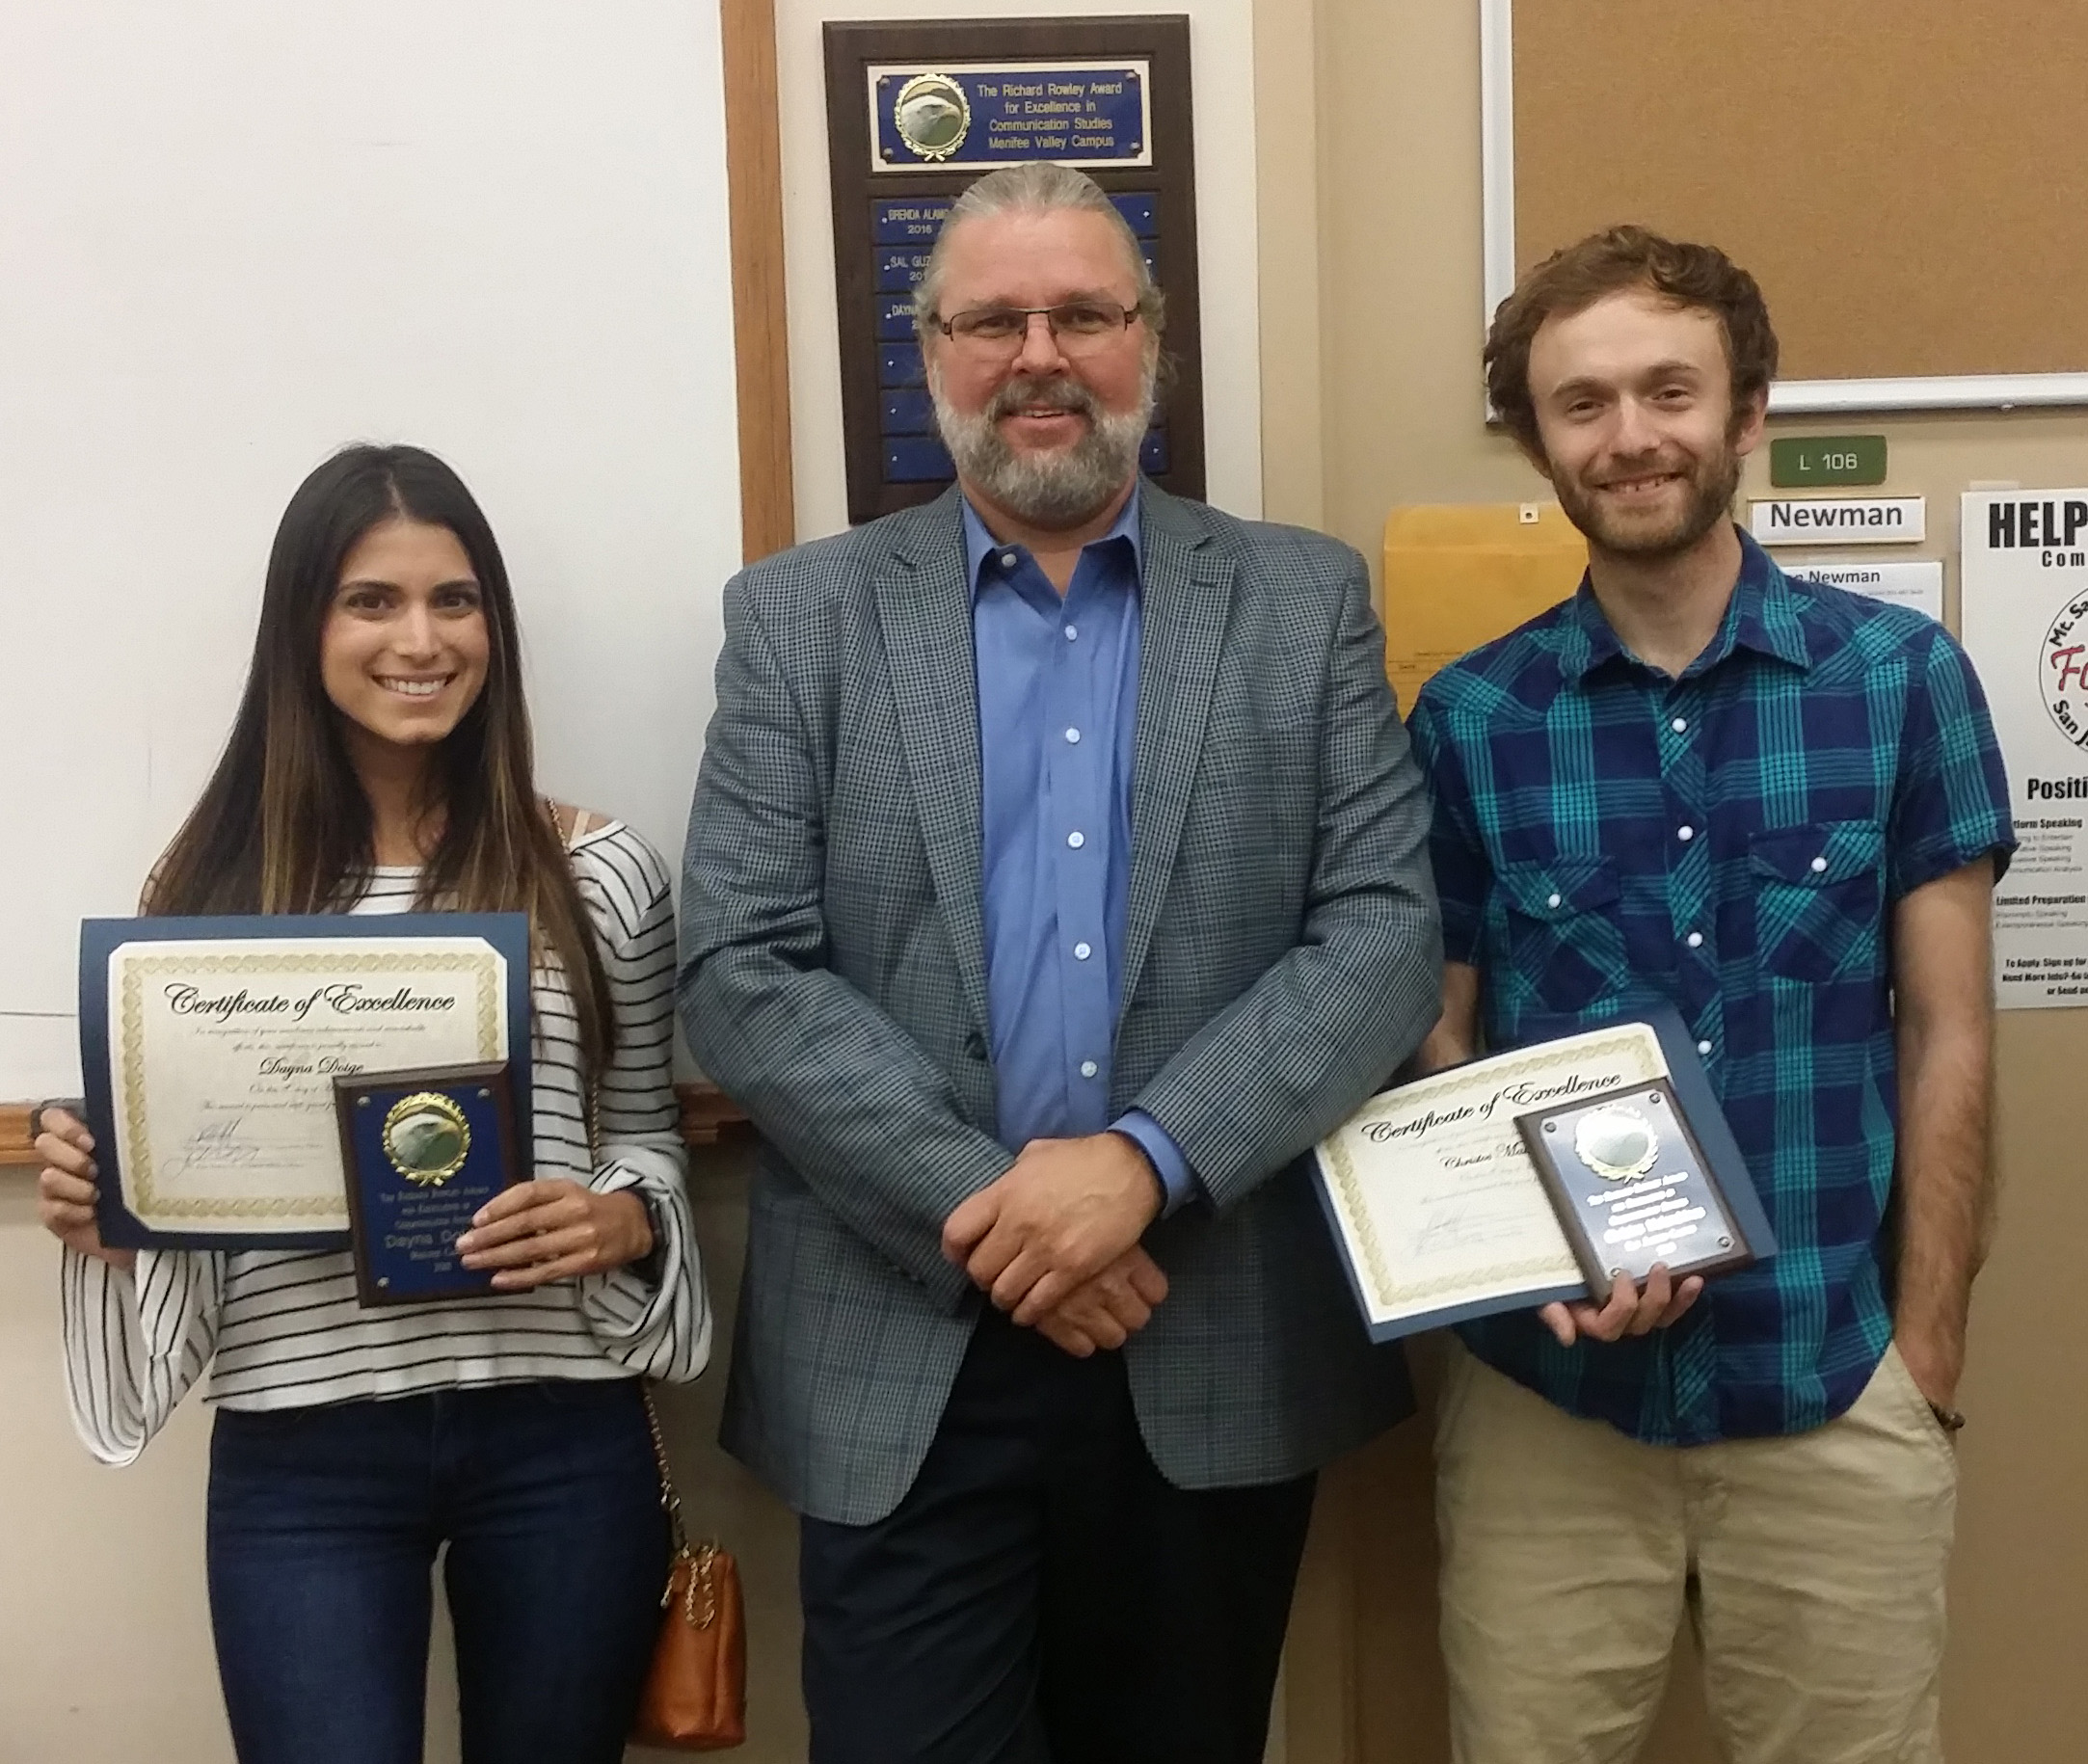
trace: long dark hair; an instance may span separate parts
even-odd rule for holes
[[[556,827],[534,788],[531,733],[522,692],[515,613],[508,576],[490,525],[461,478],[441,459],[417,447],[357,445],[337,453],[306,477],[285,509],[272,547],[252,663],[233,727],[215,773],[153,873],[146,910],[153,914],[308,913],[335,910],[361,887],[374,861],[372,815],[321,676],[321,633],[349,552],[370,528],[398,518],[447,528],[464,548],[479,585],[490,651],[486,679],[476,701],[434,754],[429,794],[446,810],[442,833],[419,876],[416,906],[528,913],[536,949],[555,952],[575,1002],[583,1067],[599,1076],[613,1044],[613,1015],[607,978]]]

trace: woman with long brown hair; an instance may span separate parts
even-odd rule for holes
[[[345,1250],[113,1250],[98,1241],[92,1136],[67,1112],[43,1111],[40,1215],[65,1246],[62,1293],[70,1403],[81,1437],[104,1462],[132,1461],[207,1365],[214,1407],[206,1555],[214,1636],[234,1742],[243,1764],[403,1764],[420,1759],[433,1565],[440,1551],[455,1633],[464,1753],[469,1764],[605,1764],[620,1757],[656,1628],[669,1548],[638,1380],[693,1378],[709,1357],[709,1316],[691,1229],[671,1073],[672,918],[665,867],[629,827],[550,806],[536,794],[512,592],[491,527],[455,472],[419,448],[353,446],[317,468],[294,494],[274,540],[251,673],[224,758],[145,889],[148,914],[476,911],[526,912],[532,931],[534,1178],[483,1208],[463,1241],[466,1265],[493,1272],[494,1296],[361,1310]]]

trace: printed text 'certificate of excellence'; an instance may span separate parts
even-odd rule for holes
[[[348,1220],[333,1090],[335,1076],[509,1057],[509,957],[483,936],[377,935],[151,938],[119,943],[108,954],[106,976],[108,1097],[122,1207],[146,1232],[233,1236],[346,1231]]]
[[[1587,1295],[1586,1282],[1516,1127],[1515,1116],[1581,1097],[1668,1077],[1669,1067],[1653,1027],[1623,1023],[1473,1061],[1378,1095],[1318,1146],[1316,1156],[1323,1197],[1372,1336],[1383,1341],[1477,1316]]]

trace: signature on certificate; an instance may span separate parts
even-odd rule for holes
[[[197,1128],[184,1148],[179,1166],[179,1174],[197,1170],[245,1168],[253,1166],[260,1155],[260,1148],[240,1136],[247,1113],[242,1109],[219,1118],[208,1120]]]

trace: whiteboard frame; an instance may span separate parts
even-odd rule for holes
[[[1888,377],[1780,381],[1771,386],[1768,408],[1772,414],[1816,414],[1907,411],[1989,410],[2088,405],[2088,371],[2045,373]],[[1513,290],[1515,256],[1512,25],[1513,0],[1480,0],[1484,302],[1483,327],[1488,327],[1500,303]]]

